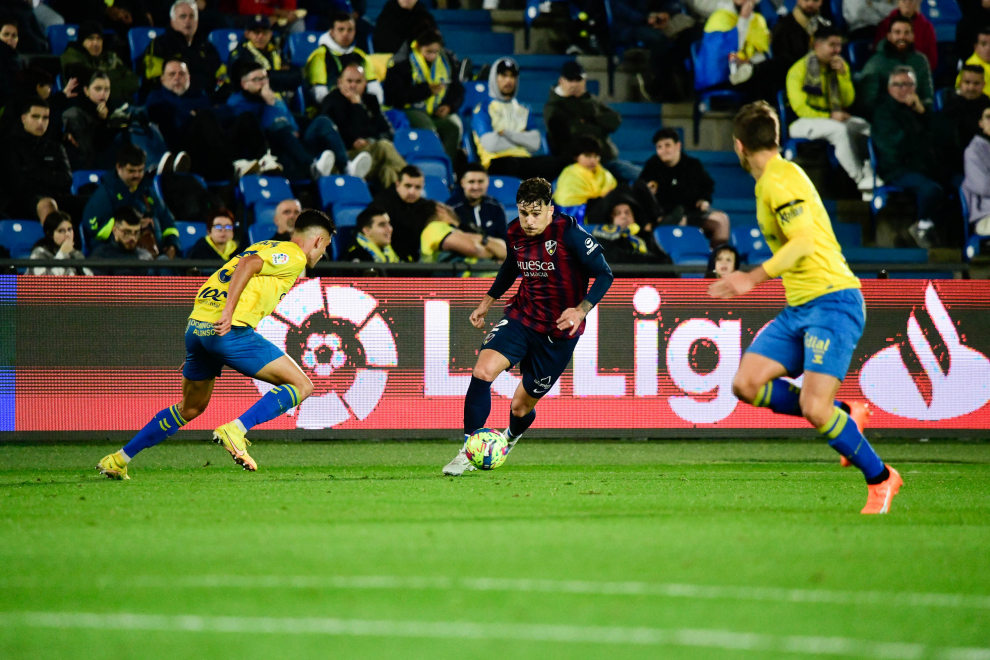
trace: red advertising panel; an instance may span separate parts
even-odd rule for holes
[[[259,427],[301,437],[436,437],[454,433],[462,424],[462,401],[484,333],[470,326],[468,316],[490,286],[489,280],[441,278],[321,279],[301,280],[257,329],[300,364],[315,384],[315,394],[287,415]],[[538,407],[536,428],[549,435],[654,436],[769,435],[768,429],[807,429],[806,422],[741,404],[730,390],[741,356],[758,332],[784,307],[780,282],[766,284],[741,299],[722,301],[708,298],[704,280],[617,279],[601,305],[592,312],[569,369]],[[17,278],[15,294],[6,291],[0,317],[8,341],[0,342],[0,426],[0,439],[27,432],[121,432],[139,429],[155,412],[179,399],[185,323],[200,278]],[[864,281],[868,323],[839,396],[872,402],[874,429],[959,432],[990,429],[990,288],[985,283],[959,280]],[[226,369],[217,383],[209,410],[186,428],[206,431],[242,413],[270,386]],[[492,426],[507,424],[509,400],[520,379],[515,369],[495,380]],[[489,327],[501,319],[500,308],[491,309]]]

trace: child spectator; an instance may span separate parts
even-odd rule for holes
[[[67,213],[56,211],[47,216],[43,224],[44,237],[35,244],[30,256],[31,259],[47,260],[51,259],[64,260],[84,260],[84,254],[74,246],[74,232],[71,218]],[[31,274],[36,275],[69,276],[82,275],[93,275],[91,269],[81,266],[75,267],[34,267],[30,269]]]
[[[738,251],[735,247],[725,244],[716,247],[709,258],[706,277],[711,278],[722,278],[734,271],[738,270],[740,260]]]
[[[592,136],[582,136],[574,139],[575,163],[565,168],[561,173],[557,181],[557,188],[553,198],[556,204],[565,207],[579,206],[604,197],[618,185],[615,177],[601,165],[602,145]]]

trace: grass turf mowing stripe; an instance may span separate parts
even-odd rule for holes
[[[845,591],[818,589],[800,589],[635,582],[570,581],[502,578],[463,578],[400,576],[286,576],[264,575],[257,576],[204,575],[200,576],[130,576],[127,583],[133,588],[252,588],[422,590],[460,590],[486,592],[532,592],[565,594],[651,596],[676,598],[846,605],[869,605],[969,609],[990,609],[990,596],[936,593],[861,591]],[[117,583],[102,578],[96,583],[101,589]]]
[[[934,647],[912,643],[890,643],[834,637],[783,636],[716,630],[639,628],[493,623],[366,620],[323,618],[236,617],[185,615],[109,614],[68,612],[25,612],[21,613],[0,613],[0,628],[77,629],[258,634],[356,636],[371,637],[488,640],[494,639],[534,642],[686,647],[749,651],[774,651],[798,654],[874,658],[893,660],[990,660],[990,648]]]

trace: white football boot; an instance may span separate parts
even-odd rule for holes
[[[463,447],[454,458],[443,468],[442,473],[447,476],[460,476],[466,471],[474,471],[476,468],[467,457],[465,449]]]

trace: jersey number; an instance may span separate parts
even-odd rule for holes
[[[227,284],[229,283],[232,277],[232,270],[230,267],[226,267],[218,272],[217,276],[220,283]],[[250,255],[257,254],[258,250],[247,250],[237,255],[236,258],[238,261],[243,258]],[[233,266],[236,267],[236,262]]]

